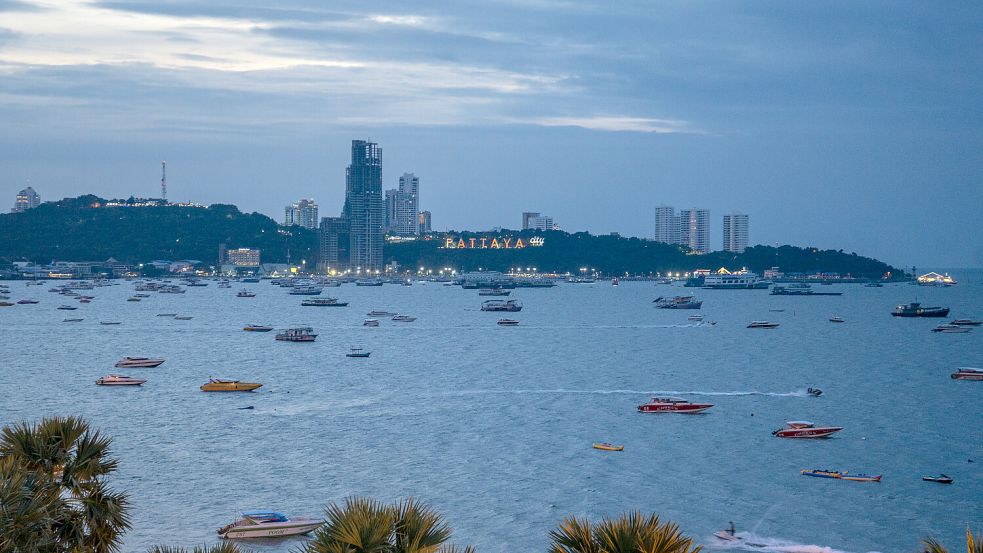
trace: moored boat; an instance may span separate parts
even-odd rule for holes
[[[241,518],[237,518],[234,522],[221,528],[217,531],[220,537],[228,539],[262,538],[296,536],[306,534],[320,527],[325,521],[308,518],[301,518],[291,519],[282,513],[274,511],[256,510],[254,511],[244,511]]]
[[[600,442],[598,443],[593,443],[592,448],[605,451],[624,451],[624,445],[617,445],[606,442]]]
[[[28,304],[38,304],[40,300],[28,299],[22,299],[15,302],[18,304],[23,304],[21,305]]]
[[[210,378],[208,382],[199,387],[201,391],[210,392],[245,392],[252,391],[262,386],[260,383],[242,382],[238,380],[222,379],[218,379]]]
[[[841,317],[837,316],[833,316],[829,318],[829,321],[835,323],[842,323],[846,321]]]
[[[315,286],[293,286],[288,294],[293,295],[320,295],[322,292],[322,288]]]
[[[245,298],[252,298],[256,296],[256,294],[255,293],[245,289],[239,291],[236,295],[236,297]]]
[[[487,300],[481,304],[481,311],[494,312],[517,312],[522,310],[522,304],[516,300],[513,300]]]
[[[338,307],[344,307],[348,305],[348,302],[342,302],[335,298],[314,298],[312,299],[308,299],[301,302],[301,306],[315,306]]]
[[[842,471],[819,469],[807,469],[799,471],[801,475],[823,478],[839,479],[843,480],[865,482],[880,482],[883,475],[871,475],[860,473],[851,473],[848,471]]]
[[[110,374],[102,377],[95,381],[96,385],[113,386],[139,386],[147,381],[144,379],[134,378],[127,376]]]
[[[952,379],[974,381],[983,381],[983,369],[964,367],[959,367],[956,371],[950,375]]]
[[[972,328],[967,326],[961,326],[949,324],[944,324],[934,327],[930,332],[941,333],[967,333],[972,331]]]
[[[841,430],[843,427],[817,427],[814,423],[806,421],[788,421],[785,427],[772,432],[776,437],[785,438],[825,438]]]
[[[675,397],[652,397],[650,402],[638,406],[638,411],[643,412],[665,412],[691,414],[700,413],[712,407],[714,404],[696,403],[692,403],[684,399]]]
[[[397,313],[380,310],[374,310],[367,313],[368,317],[390,317],[398,314]]]
[[[73,306],[66,305],[62,305],[57,308],[59,310],[74,310],[78,309],[77,307]]]
[[[657,308],[664,309],[700,309],[703,303],[701,300],[697,300],[691,295],[683,295],[685,296],[665,297],[660,297],[653,300]]]
[[[950,325],[963,326],[978,326],[983,325],[983,321],[976,320],[970,319],[958,319],[951,321]]]
[[[948,316],[950,309],[947,307],[922,307],[920,303],[915,302],[906,305],[904,304],[898,305],[891,314],[896,317],[944,317]]]
[[[243,328],[244,331],[257,332],[268,332],[273,330],[272,326],[249,324]]]
[[[777,328],[781,324],[767,321],[753,321],[747,325],[747,328],[757,328],[770,329]]]
[[[346,354],[346,357],[357,358],[367,358],[370,356],[371,352],[364,351],[362,348],[356,347],[352,347],[349,353]]]
[[[279,341],[298,342],[314,342],[317,336],[311,327],[293,327],[280,332],[276,335],[275,339]]]
[[[923,481],[927,481],[945,484],[950,484],[954,481],[952,478],[942,473],[938,474],[940,475],[934,476],[923,476],[922,479]]]
[[[363,326],[374,327],[378,327],[380,323],[378,319],[365,319],[363,322]]]
[[[155,359],[143,357],[134,357],[126,356],[115,364],[115,367],[120,368],[154,368],[164,363],[165,359]]]
[[[398,314],[393,316],[391,320],[397,322],[412,322],[416,320],[416,318],[408,315],[404,315]]]

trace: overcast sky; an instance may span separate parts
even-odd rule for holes
[[[370,138],[382,145],[385,187],[393,187],[404,170],[421,178],[421,208],[432,211],[435,229],[518,227],[522,210],[551,214],[563,229],[652,237],[655,205],[711,209],[711,245],[720,247],[723,213],[749,213],[752,243],[808,245],[856,252],[919,268],[983,266],[983,2],[807,2],[582,2],[575,0],[460,0],[453,2],[374,2],[270,1],[0,1],[0,207],[9,210],[15,193],[30,182],[46,200],[91,193],[106,197],[159,196],[160,160],[167,160],[170,199],[233,204],[282,219],[283,206],[302,197],[316,198],[323,216],[340,212],[351,138]]]

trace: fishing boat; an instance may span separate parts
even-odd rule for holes
[[[841,317],[837,316],[829,317],[829,321],[835,323],[842,323],[846,321]]]
[[[842,427],[817,427],[814,423],[806,421],[788,421],[785,427],[771,432],[774,436],[782,438],[824,438],[842,430]]]
[[[209,382],[204,384],[200,387],[201,391],[210,392],[245,392],[252,391],[262,386],[262,384],[258,383],[242,382],[238,380],[220,379],[209,378]]]
[[[983,381],[983,369],[966,367],[959,367],[956,371],[950,375],[952,379],[972,381]]]
[[[406,315],[402,315],[398,314],[393,316],[391,320],[397,322],[412,322],[416,320],[416,317]]]
[[[230,539],[284,537],[302,535],[315,530],[322,525],[325,521],[308,518],[301,518],[291,519],[282,513],[274,511],[256,510],[252,511],[244,511],[241,517],[217,531],[221,538]]]
[[[279,341],[296,342],[314,342],[317,336],[311,327],[294,327],[277,333],[275,340]]]
[[[983,325],[983,321],[976,320],[970,319],[957,319],[950,322],[950,324],[960,326],[978,326]]]
[[[698,403],[692,403],[684,399],[675,397],[652,397],[650,402],[638,406],[638,411],[643,412],[663,412],[693,414],[702,412],[712,407],[712,404]]]
[[[519,322],[518,320],[508,319],[501,319],[496,323],[500,326],[516,326],[520,323]]]
[[[107,375],[100,378],[95,381],[96,385],[111,386],[139,386],[146,382],[146,379],[133,378],[128,376],[118,375],[114,375]]]
[[[115,364],[115,367],[120,368],[154,368],[164,363],[165,359],[155,359],[143,357],[128,357],[123,358]]]
[[[245,298],[251,298],[256,297],[255,293],[245,289],[239,291],[236,295],[236,297]]]
[[[882,475],[871,475],[860,473],[853,474],[846,471],[841,473],[840,479],[845,480],[851,481],[866,482],[880,482],[882,478]]]
[[[346,357],[355,358],[367,358],[370,356],[371,352],[364,351],[362,348],[352,347],[349,353],[346,354]]]
[[[481,296],[508,296],[511,294],[511,290],[499,288],[488,288],[484,289],[480,289],[478,295]]]
[[[378,327],[380,323],[378,319],[365,319],[363,322],[363,326],[374,327]]]
[[[312,299],[308,299],[301,302],[301,306],[311,306],[334,307],[343,307],[348,306],[348,302],[342,302],[335,298],[314,298]]]
[[[843,480],[865,482],[880,482],[883,475],[871,475],[860,473],[853,474],[846,471],[842,471],[819,469],[806,469],[799,471],[801,475],[823,478],[839,479]]]
[[[516,300],[510,300],[487,300],[481,304],[481,311],[496,312],[517,312],[522,310],[522,304]]]
[[[244,331],[257,332],[268,332],[273,330],[272,326],[249,324],[243,328]]]
[[[961,326],[949,324],[943,324],[935,327],[931,329],[931,332],[938,333],[967,333],[972,331],[972,328],[967,326]]]
[[[940,473],[939,475],[935,476],[923,476],[922,479],[923,481],[927,481],[945,484],[950,484],[954,481],[952,478],[944,474]]]
[[[697,300],[691,295],[683,295],[685,296],[665,297],[660,297],[653,300],[657,308],[664,309],[700,309],[703,303],[701,300]]]
[[[915,302],[905,305],[906,304],[897,305],[891,316],[908,318],[913,317],[944,317],[948,316],[950,309],[947,307],[922,307],[920,303]]]
[[[747,325],[747,328],[755,328],[770,329],[777,328],[781,324],[767,321],[753,321]]]
[[[592,448],[605,451],[624,451],[624,445],[617,445],[605,442],[601,442],[599,443],[593,443]]]

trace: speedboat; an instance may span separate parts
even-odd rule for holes
[[[346,357],[357,358],[368,358],[371,352],[364,351],[362,348],[352,347],[349,353],[346,354]]]
[[[517,312],[522,310],[522,304],[516,300],[487,300],[481,304],[481,311],[496,312]]]
[[[335,298],[315,298],[311,299],[308,299],[301,302],[301,306],[319,306],[342,307],[347,306],[349,302],[342,302]]]
[[[363,322],[363,326],[376,327],[380,326],[379,325],[379,320],[377,319],[365,319]]]
[[[940,473],[939,475],[935,476],[923,476],[921,480],[926,481],[935,482],[945,484],[950,484],[954,481],[952,478],[944,474]]]
[[[275,338],[277,341],[300,342],[314,342],[317,336],[311,327],[297,327],[295,328],[291,328],[278,333]]]
[[[617,445],[605,442],[601,442],[599,443],[593,443],[592,448],[605,451],[624,451],[624,445]]]
[[[67,318],[62,321],[64,322],[80,322],[84,320],[81,318]]]
[[[809,387],[807,390],[807,394],[813,397],[817,397],[819,396],[823,393],[821,389]]]
[[[964,367],[959,367],[956,371],[950,375],[952,379],[975,381],[983,381],[983,369]]]
[[[829,321],[835,323],[842,323],[846,321],[841,317],[837,316],[829,317]]]
[[[637,407],[638,411],[643,412],[666,412],[685,413],[689,414],[696,413],[700,413],[712,407],[712,404],[698,403],[692,403],[684,399],[675,397],[652,397],[650,402]]]
[[[978,326],[983,325],[983,321],[976,320],[970,319],[957,319],[950,322],[950,324],[960,326]],[[23,302],[25,300],[21,300],[19,303]]]
[[[390,317],[398,314],[396,313],[380,310],[374,310],[367,313],[368,317]]]
[[[128,376],[118,375],[107,375],[100,378],[95,381],[96,385],[113,386],[139,386],[146,382],[146,379],[133,378]]]
[[[391,320],[397,322],[412,322],[416,320],[416,317],[405,315],[400,315],[396,314],[398,315],[393,316]]]
[[[807,476],[864,482],[880,482],[883,475],[871,475],[860,473],[851,473],[848,471],[842,471],[819,469],[808,469],[800,471],[800,474]]]
[[[915,302],[906,305],[902,304],[897,306],[891,314],[896,317],[946,317],[949,313],[950,309],[947,307],[922,307],[920,303]]]
[[[156,359],[141,357],[128,357],[123,358],[115,364],[115,367],[120,368],[154,368],[164,363],[165,359]]]
[[[501,319],[496,323],[500,326],[516,326],[520,323],[519,322],[518,320],[508,319]]]
[[[100,325],[121,325],[122,323],[118,321],[100,321]]]
[[[806,421],[788,421],[784,428],[773,431],[772,434],[781,438],[822,438],[827,437],[841,430],[843,427],[816,427],[814,423]]]
[[[770,329],[777,328],[781,324],[767,321],[753,321],[747,325],[747,328],[757,328]]]
[[[259,332],[268,332],[274,329],[272,326],[259,325],[251,324],[247,324],[243,329],[244,331]]]
[[[209,378],[209,381],[200,387],[201,390],[207,392],[245,392],[252,391],[262,386],[262,384],[258,383],[242,382],[238,380],[218,379]]]
[[[950,324],[941,324],[930,330],[936,333],[966,333],[971,332],[971,328],[967,326],[961,326]]]
[[[291,519],[282,513],[273,511],[256,510],[254,511],[243,511],[242,517],[223,527],[217,531],[220,537],[228,539],[261,538],[295,536],[309,533],[322,525],[325,521],[308,518],[301,518]]]
[[[59,310],[74,310],[78,309],[77,307],[73,306],[66,305],[62,305],[57,308]]]
[[[239,291],[236,295],[236,297],[245,298],[252,298],[256,296],[256,294],[255,293],[245,289]]]

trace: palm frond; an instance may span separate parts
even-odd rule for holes
[[[948,553],[948,550],[938,541],[933,537],[928,537],[921,540],[924,549],[924,553]]]
[[[402,500],[393,508],[394,516],[394,542],[393,553],[433,553],[438,550],[441,545],[448,540],[452,532],[449,526],[438,512],[428,505],[420,503],[411,498],[406,500]]]
[[[342,505],[333,502],[325,508],[326,522],[314,534],[313,539],[305,545],[305,550],[314,553],[386,553],[391,549],[394,526],[394,514],[392,509],[375,500],[357,497],[350,497],[345,499]]]
[[[603,553],[594,539],[594,533],[590,522],[586,519],[581,520],[572,516],[564,518],[557,528],[550,532],[551,543],[549,553]]]

